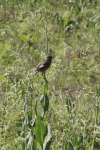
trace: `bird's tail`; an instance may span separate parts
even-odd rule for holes
[[[32,74],[31,78],[35,76],[38,72],[39,71],[35,71],[33,75]]]

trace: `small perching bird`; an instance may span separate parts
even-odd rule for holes
[[[51,55],[47,55],[49,56],[45,56],[47,57],[35,67],[35,71],[31,78],[35,76],[38,72],[42,72],[42,73],[44,76],[45,78],[45,71],[50,67],[51,63],[53,57]]]

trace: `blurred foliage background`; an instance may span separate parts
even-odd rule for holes
[[[39,149],[47,149],[44,145],[45,135],[47,130],[46,126],[48,126],[49,139],[52,139],[49,144],[49,150],[100,150],[100,73],[100,4],[99,0],[44,0],[28,0],[30,1],[22,0],[0,0],[0,36],[1,34],[0,43],[0,146],[2,150],[13,150],[30,149],[34,150]],[[30,78],[34,71],[34,67],[46,57],[48,50],[53,50],[55,56],[50,68],[46,71],[46,75],[48,83],[45,82],[41,73],[35,76],[32,79]],[[45,108],[42,102],[45,98],[48,102]],[[43,138],[39,139],[40,132],[43,133]],[[32,121],[33,123],[36,117],[36,125],[32,126]],[[45,115],[41,117],[40,116],[44,110]],[[36,137],[33,138],[33,132]],[[26,143],[22,144],[25,139]],[[31,135],[31,139],[30,141],[29,135]],[[52,138],[51,135],[51,129],[52,131]],[[41,125],[41,131],[39,130]],[[44,97],[40,97],[44,95]]]

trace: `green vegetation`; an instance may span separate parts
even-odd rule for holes
[[[0,31],[1,35],[0,42],[0,149],[5,150],[80,150],[100,150],[100,74],[100,4],[99,0],[48,0],[32,0],[28,1],[24,0],[16,0],[14,1],[10,0],[2,1],[0,3]],[[30,78],[34,71],[34,67],[47,55],[48,50],[53,50],[55,56],[50,68],[46,72],[46,76],[47,80],[43,78],[42,74],[40,73],[32,78]]]

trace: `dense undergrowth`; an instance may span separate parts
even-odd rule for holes
[[[47,150],[100,150],[100,4],[99,0],[78,0],[74,1],[62,0],[57,1],[49,0],[33,0],[27,1],[20,0],[12,1],[0,1],[0,31],[1,35],[0,42],[0,149],[5,150],[14,150],[29,149],[36,150],[40,149]],[[53,50],[55,56],[51,65],[50,69],[47,70],[46,75],[46,79],[45,81],[41,73],[35,76],[31,80],[31,76],[34,71],[34,67],[46,56],[49,50]]]

